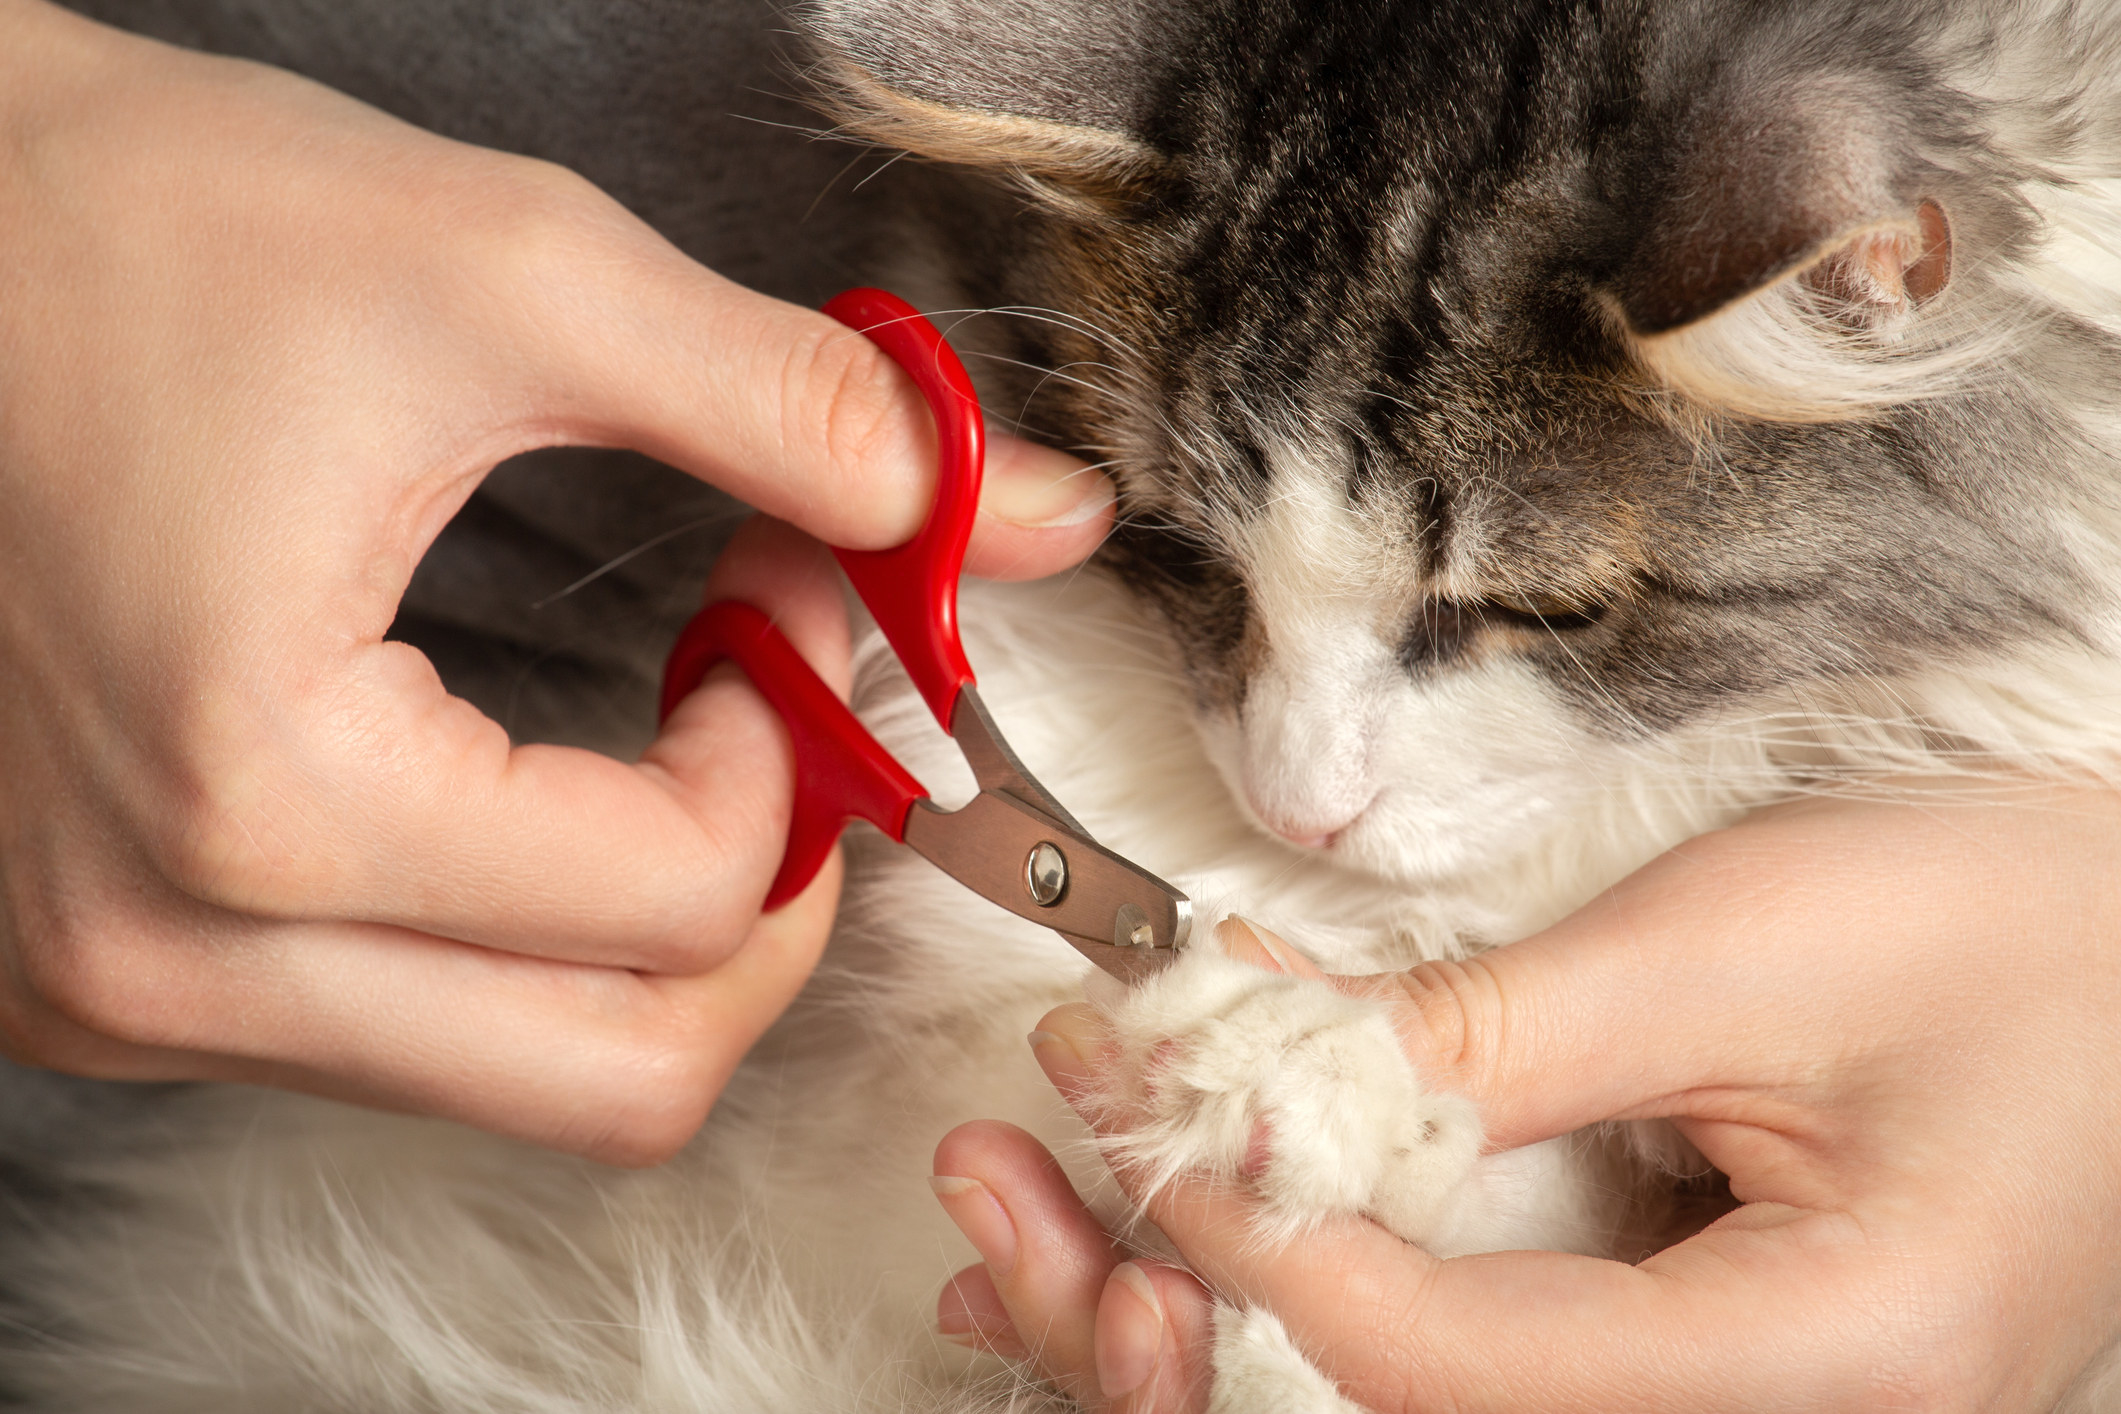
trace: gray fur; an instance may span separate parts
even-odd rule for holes
[[[989,113],[1028,117],[1068,126],[1137,132],[1154,122],[1155,90],[1141,80],[1190,40],[1190,19],[1180,8],[1150,0],[979,3],[975,0],[893,0],[885,4],[820,4],[808,13],[809,28],[827,51],[857,66],[886,87],[925,101]]]
[[[1630,353],[1600,304],[1614,298],[1647,333],[1698,320],[1778,278],[1823,240],[1934,195],[1954,211],[1958,301],[1978,305],[2034,238],[2017,188],[2044,158],[1993,141],[1987,100],[1958,86],[1968,40],[1945,4],[1482,4],[1204,5],[1196,43],[1154,59],[1129,132],[1167,158],[1117,217],[1075,222],[1059,212],[1026,235],[952,216],[935,236],[974,277],[968,303],[1067,310],[1079,324],[1017,322],[999,350],[1035,372],[1017,380],[1032,424],[1118,462],[1129,514],[1111,556],[1167,610],[1209,701],[1241,706],[1254,633],[1231,529],[1274,493],[1267,449],[1293,446],[1333,472],[1397,548],[1409,670],[1434,673],[1474,651],[1522,652],[1604,732],[1643,737],[1805,684],[1899,676],[1934,663],[2083,637],[2110,600],[2044,520],[2053,504],[2115,505],[2114,454],[2073,423],[2080,398],[2111,399],[2112,378],[2083,373],[2120,355],[2112,337],[2054,310],[2037,315],[2008,356],[1940,401],[1916,401],[1869,418],[1796,425],[1661,417],[1630,384]],[[936,83],[948,60],[916,29],[902,66]],[[1439,588],[1441,571],[1464,553],[1484,591]],[[1526,616],[1505,606],[1522,599],[1567,601],[1591,612]],[[2084,11],[2086,53],[2115,21]],[[2053,76],[2059,97],[2087,81],[2063,62]],[[991,103],[975,77],[964,107]],[[1064,107],[1040,92],[1025,114]]]

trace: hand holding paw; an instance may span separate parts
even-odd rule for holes
[[[1304,1408],[1290,1391],[1247,1396],[1232,1346],[1282,1333],[1346,1400],[1368,1410],[1873,1410],[1884,1407],[2044,1410],[2102,1377],[2082,1374],[2121,1329],[2121,1051],[2111,1018],[2121,1006],[2121,798],[2095,791],[2026,791],[2012,798],[1922,806],[1830,801],[1770,813],[1669,854],[1547,933],[1464,962],[1334,985],[1387,1006],[1420,1072],[1477,1100],[1492,1145],[1523,1146],[1607,1119],[1667,1117],[1727,1175],[1740,1207],[1698,1233],[1635,1264],[1537,1250],[1440,1261],[1364,1216],[1327,1215],[1296,1243],[1261,1243],[1278,1219],[1269,1193],[1188,1172],[1133,1191],[1198,1277],[1114,1245],[1028,1135],[990,1124],[963,1126],[938,1151],[939,1169],[980,1185],[1019,1232],[1039,1234],[1004,1275],[971,1268],[946,1293],[942,1315],[997,1351],[1036,1354],[1043,1369],[1097,1410]],[[1069,1097],[1104,1095],[1115,1046],[1096,1017],[1070,1008],[1047,1019],[1039,1060]],[[1210,1289],[1226,1304],[1274,1317],[1219,1322]],[[1125,1122],[1102,1103],[1088,1110],[1101,1127]]]
[[[1281,1246],[1330,1216],[1366,1214],[1409,1242],[1424,1242],[1434,1233],[1482,1146],[1478,1118],[1465,1098],[1425,1091],[1399,1039],[1388,1002],[1338,991],[1307,965],[1301,973],[1287,944],[1232,916],[1216,928],[1216,946],[1192,948],[1176,965],[1130,989],[1100,976],[1094,989],[1098,1014],[1047,1020],[1058,1045],[1096,1055],[1095,1069],[1073,1062],[1082,1079],[1070,1098],[1101,1130],[1106,1155],[1141,1197],[1160,1193],[1185,1175],[1244,1183],[1259,1196],[1260,1241]],[[1040,1054],[1055,1075],[1071,1073],[1068,1060],[1049,1060],[1043,1045]]]

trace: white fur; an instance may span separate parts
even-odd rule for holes
[[[1464,1099],[1427,1092],[1409,1064],[1383,1004],[1344,996],[1320,982],[1278,975],[1223,957],[1210,945],[1195,946],[1178,964],[1137,987],[1099,986],[1094,989],[1119,1051],[1097,1103],[1131,1125],[1107,1145],[1107,1154],[1138,1173],[1152,1191],[1188,1173],[1252,1184],[1266,1203],[1266,1242],[1285,1243],[1326,1216],[1368,1214],[1409,1242],[1427,1243],[1478,1157],[1483,1135],[1476,1114]],[[1247,1171],[1255,1145],[1262,1163]]]
[[[170,1101],[162,1120],[172,1153],[109,1160],[81,1177],[125,1198],[102,1222],[51,1231],[39,1279],[72,1326],[37,1392],[45,1409],[129,1411],[282,1410],[317,1407],[597,1414],[637,1411],[991,1410],[1041,1398],[927,1332],[935,1290],[973,1256],[926,1192],[930,1147],[953,1124],[982,1115],[1009,1118],[1046,1138],[1115,1223],[1126,1217],[1091,1145],[1037,1072],[1021,1037],[1046,1007],[1079,996],[1085,967],[1056,937],[979,901],[917,858],[872,836],[857,840],[847,913],[826,966],[801,1005],[744,1067],[698,1142],[660,1171],[617,1173],[441,1124],[257,1091],[210,1087]],[[1574,897],[1518,895],[1504,909],[1407,892],[1265,837],[1243,821],[1205,760],[1166,651],[1112,586],[1086,575],[1064,585],[968,588],[964,617],[987,697],[1031,765],[1105,840],[1205,895],[1231,896],[1335,968],[1375,970],[1454,949],[1467,929],[1511,933],[1569,907]],[[1274,1115],[1289,1216],[1330,1186],[1344,1209],[1378,1212],[1409,1233],[1436,1223],[1431,1179],[1380,1184],[1377,1137],[1424,1111],[1445,1121],[1439,1180],[1461,1166],[1478,1134],[1461,1105],[1424,1095],[1372,1011],[1351,1006],[1332,1040],[1298,1052],[1319,1074],[1374,1077],[1339,1094],[1271,1065],[1277,1029],[1330,1005],[1314,984],[1292,985],[1204,954],[1188,970],[1242,1003],[1248,987],[1291,1000],[1256,1005],[1245,1064],[1262,1093],[1230,1096],[1239,1112]],[[945,797],[968,792],[961,765],[890,662],[866,646],[860,700],[885,740]],[[1468,1225],[1487,1246],[1554,1236],[1538,1211],[1511,1212],[1541,1168],[1512,1159],[1489,1186],[1500,1199]],[[1580,893],[1607,873],[1602,861],[1564,885]],[[1209,1049],[1199,1057],[1210,1072],[1240,1064]]]
[[[1209,1405],[1209,1414],[1260,1414],[1269,1410],[1287,1414],[1362,1414],[1329,1381],[1307,1362],[1277,1318],[1265,1310],[1222,1307],[1216,1313],[1214,1359],[1216,1378]]]

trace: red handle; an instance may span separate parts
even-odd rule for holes
[[[782,717],[791,735],[796,762],[794,804],[786,852],[764,904],[775,909],[796,896],[814,877],[848,819],[860,816],[900,841],[910,806],[928,792],[874,739],[759,609],[741,602],[727,601],[708,605],[686,625],[666,664],[658,720],[665,720],[718,661],[734,660]]]
[[[836,549],[835,555],[943,728],[948,732],[959,689],[975,681],[956,626],[958,582],[979,502],[984,460],[983,422],[975,391],[961,361],[934,326],[905,301],[885,291],[857,287],[826,303],[823,312],[866,335],[912,376],[934,415],[940,453],[937,493],[927,521],[913,539],[897,547],[875,553]]]

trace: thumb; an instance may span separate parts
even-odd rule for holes
[[[1462,960],[1425,963],[1401,974],[1348,980],[1347,990],[1401,1002],[1407,1009],[1400,1026],[1417,1066],[1434,1084],[1466,1094],[1478,1104],[1492,1146],[1511,1148],[1566,1134],[1603,1120],[1678,1115],[1685,1097],[1711,1078],[1743,1068],[1756,1033],[1733,1014],[1743,1009],[1751,1019],[1759,998],[1690,970],[1683,951],[1667,936],[1673,914],[1714,929],[1722,920],[1705,914],[1680,871],[1658,871],[1623,885],[1542,934]]]
[[[1462,961],[1426,963],[1405,973],[1346,981],[1348,988],[1406,1003],[1401,1029],[1417,1062],[1436,1082],[1465,1092],[1481,1106],[1491,1144],[1512,1148],[1609,1120],[1728,1113],[1734,1093],[1811,1095],[1827,1074],[1851,1074],[1859,1051],[1885,1045],[1907,1022],[1879,1011],[1904,996],[1908,950],[1950,935],[1949,907],[1925,881],[1961,851],[1968,856],[1960,878],[1997,866],[1956,824],[1910,816],[1884,830],[1868,809],[1843,806],[1772,812],[1676,847],[1544,932]],[[1889,929],[1910,942],[1886,948],[1851,947]]]
[[[541,283],[539,326],[531,335],[551,369],[540,403],[556,411],[568,439],[635,448],[705,480],[832,545],[874,551],[902,543],[916,533],[933,499],[936,455],[933,421],[912,380],[868,339],[825,315],[748,290],[694,263],[616,207],[611,238],[626,258],[586,260],[579,251]],[[1076,458],[1009,437],[994,437],[969,565],[976,572],[1019,577],[1054,572],[1087,556],[1106,532],[1113,498],[1110,482]]]

